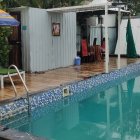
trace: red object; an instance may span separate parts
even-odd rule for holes
[[[87,43],[86,39],[82,39],[81,43],[82,49],[82,56],[88,56],[88,52]]]
[[[104,52],[105,52],[105,41],[103,41],[103,43],[101,47],[101,51]]]

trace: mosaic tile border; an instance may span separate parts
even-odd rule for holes
[[[33,94],[30,98],[31,109],[34,110],[43,106],[48,105],[48,106],[52,104],[54,101],[58,101],[61,99],[63,99],[63,88],[67,86],[68,88],[69,86],[70,94],[74,95],[80,93],[80,92],[84,92],[90,89],[93,89],[93,94],[98,93],[107,89],[112,86],[114,86],[120,83],[135,77],[140,75],[140,63],[129,64],[128,66],[121,69],[110,72],[111,73],[97,75],[85,80],[77,81],[79,82],[74,82],[70,84],[65,85],[52,89],[45,91],[39,92],[38,94],[34,95]],[[22,108],[23,112],[24,111],[23,106],[27,105],[27,101],[26,99],[22,99],[14,102],[13,102],[0,106],[0,118],[3,119],[5,119],[1,116],[5,116],[6,119],[7,118],[13,116],[16,114],[15,111],[17,108]],[[18,112],[19,114],[19,109]]]

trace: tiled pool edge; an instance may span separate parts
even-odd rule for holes
[[[83,80],[66,85],[61,86],[56,88],[45,91],[39,92],[39,94],[33,95],[30,98],[31,109],[33,110],[37,108],[38,107],[40,107],[61,99],[63,98],[63,88],[66,86],[68,86],[72,94],[76,94],[85,91],[90,88],[94,89],[94,93],[104,90],[112,86],[120,83],[124,81],[128,80],[137,76],[140,75],[140,63],[134,63],[136,64],[131,64],[124,68],[110,72],[110,73],[98,75],[85,80]],[[15,115],[11,113],[18,108],[23,107],[26,103],[27,105],[27,101],[26,99],[24,100],[18,100],[14,102],[10,103],[0,106],[1,115],[3,115],[7,113],[7,112],[11,112],[10,113],[9,117]],[[6,117],[8,117],[7,115]]]
[[[40,94],[36,95],[31,98],[31,101],[32,109],[34,109],[39,106],[43,106],[53,102],[54,101],[59,100],[63,98],[63,94],[62,92],[64,87],[68,86],[72,94],[76,94],[82,92],[83,92],[90,88],[94,89],[94,93],[102,91],[112,86],[135,77],[139,75],[140,75],[140,64],[132,64],[128,66],[119,70],[116,70],[106,74],[102,74],[100,75],[94,76],[88,79],[74,82],[70,84],[61,86],[57,88],[51,90],[40,92]]]

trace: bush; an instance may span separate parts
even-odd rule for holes
[[[9,63],[9,53],[11,49],[11,47],[8,42],[8,37],[10,36],[11,32],[12,31],[10,27],[0,27],[0,66],[5,67],[7,67]]]

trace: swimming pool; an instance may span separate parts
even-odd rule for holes
[[[69,85],[65,85],[61,87],[50,90],[47,95],[44,93],[35,95],[31,99],[32,111],[32,116],[30,120],[22,116],[26,116],[24,112],[12,118],[13,114],[10,114],[11,117],[4,118],[1,122],[3,124],[7,124],[8,127],[13,128],[20,129],[18,130],[31,133],[34,135],[42,137],[49,139],[62,140],[67,140],[71,139],[75,140],[108,139],[127,139],[132,137],[139,138],[140,124],[139,126],[140,118],[139,89],[140,78],[134,78],[139,75],[140,66],[139,64],[135,64],[129,66],[129,67],[106,74],[100,75],[86,80],[73,83]],[[2,113],[20,106],[27,101],[23,100],[22,101],[18,101],[14,104],[6,105],[1,108],[3,111]],[[64,86],[69,86],[70,90],[70,96],[63,98],[62,95],[62,90]],[[127,80],[127,82],[123,82]],[[23,121],[21,118],[23,117]]]

